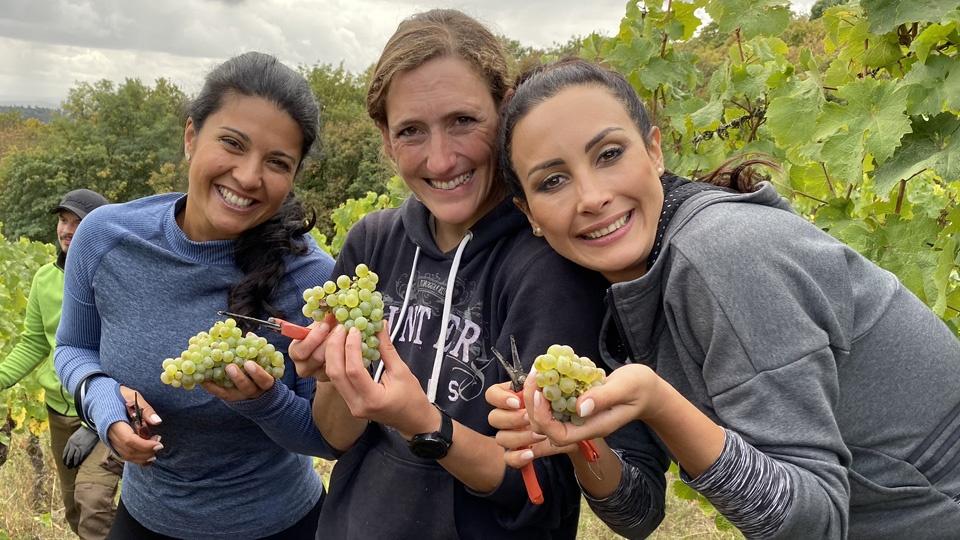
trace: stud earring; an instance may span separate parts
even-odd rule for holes
[[[540,226],[534,226],[533,228],[533,232],[534,236],[541,237],[543,236],[542,230]]]
[[[185,152],[185,160],[189,162],[191,158],[191,156],[189,152]]]

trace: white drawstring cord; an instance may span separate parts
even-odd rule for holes
[[[441,321],[441,328],[436,345],[436,353],[430,379],[428,382],[427,395],[430,403],[435,403],[437,389],[439,382],[439,375],[443,360],[447,330],[447,325],[450,315],[452,299],[456,276],[458,271],[462,254],[467,244],[472,238],[472,232],[468,231],[460,243],[456,253],[448,276],[445,293],[443,313]]]
[[[396,325],[391,329],[390,337],[391,343],[393,343],[402,325],[403,318],[408,305],[413,285],[414,284],[420,249],[417,245],[402,305],[398,315],[394,320]],[[378,365],[374,378],[374,382],[379,382],[382,375],[384,365],[382,361]]]

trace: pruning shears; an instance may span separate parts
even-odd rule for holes
[[[507,372],[511,380],[511,390],[520,402],[520,406],[524,408],[523,388],[527,375],[521,365],[514,338],[511,334],[510,338],[511,344],[512,364],[508,363],[502,355],[495,349],[491,348],[493,353]],[[532,462],[522,466],[521,472],[529,500],[536,505],[541,505],[544,501],[543,493]]]
[[[527,376],[521,365],[514,335],[510,336],[512,364],[508,364],[502,355],[493,348],[492,351],[511,378],[511,389],[520,402],[520,406],[524,407],[523,389]],[[532,463],[525,465],[522,471],[524,480],[530,500],[535,504],[542,504],[543,496]],[[584,440],[577,443],[580,452],[587,462],[591,470],[599,479],[600,475],[593,467],[599,460],[599,453],[595,444],[589,440]]]
[[[233,313],[225,311],[218,311],[218,315],[246,320],[290,338],[298,340],[302,340],[306,338],[311,329],[297,325],[275,317],[271,317],[266,320],[259,319],[252,317]]]
[[[130,414],[130,423],[136,434],[143,439],[149,439],[151,435],[149,428],[143,416],[143,408],[139,406],[139,393],[135,391],[135,397]]]

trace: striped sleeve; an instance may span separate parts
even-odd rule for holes
[[[710,500],[717,509],[723,515],[748,538],[767,538],[776,534],[788,514],[792,500],[792,482],[786,467],[748,444],[734,431],[724,429],[726,437],[723,450],[715,463],[696,479],[691,479],[681,471],[681,479]]]

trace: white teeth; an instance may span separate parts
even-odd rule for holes
[[[597,239],[612,233],[624,226],[626,223],[630,214],[628,213],[613,223],[604,228],[584,234],[584,236],[589,239]]]
[[[458,176],[449,181],[445,182],[434,180],[428,181],[431,187],[442,190],[451,190],[467,182],[473,175],[474,171],[469,171]]]
[[[252,199],[241,197],[229,190],[221,186],[216,186],[219,192],[229,204],[239,207],[246,207],[250,205],[254,202]]]

